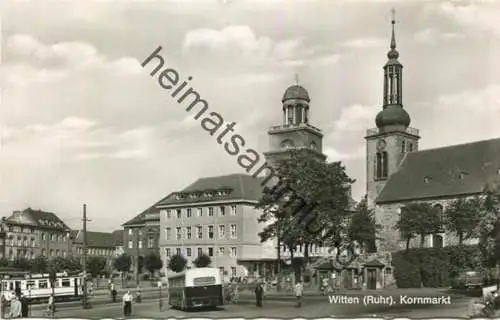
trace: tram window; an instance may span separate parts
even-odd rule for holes
[[[8,282],[2,282],[2,291],[8,290]]]
[[[27,283],[27,289],[34,289],[35,287],[36,282],[33,280],[28,280]]]
[[[14,283],[13,282],[9,282],[9,284],[8,288],[10,288],[7,290],[14,290]]]
[[[42,289],[48,288],[48,284],[47,280],[38,280],[39,288]]]
[[[70,279],[62,279],[62,287],[71,287],[71,283]]]

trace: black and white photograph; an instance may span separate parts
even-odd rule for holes
[[[196,319],[456,318],[499,318],[500,312],[500,0],[1,0],[0,5],[0,318],[161,319],[173,318]]]

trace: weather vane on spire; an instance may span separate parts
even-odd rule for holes
[[[295,82],[298,87],[299,84],[299,78],[298,74],[295,74]]]

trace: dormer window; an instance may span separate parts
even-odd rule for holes
[[[428,184],[431,180],[431,177],[427,176],[425,177],[424,178],[424,183]]]
[[[190,193],[190,198],[193,199],[197,198],[197,194],[193,193],[191,195]]]

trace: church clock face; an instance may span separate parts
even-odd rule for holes
[[[380,150],[378,151],[385,149],[386,145],[386,144],[385,140],[382,139],[378,141],[377,144],[377,150]]]

